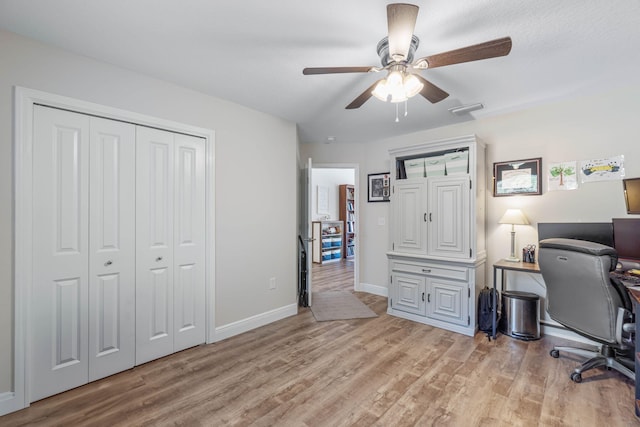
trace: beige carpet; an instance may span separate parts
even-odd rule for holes
[[[314,316],[317,321],[344,320],[344,319],[365,318],[377,317],[377,315],[350,292],[344,291],[329,291],[325,292],[313,293],[311,310]]]

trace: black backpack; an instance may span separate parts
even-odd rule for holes
[[[479,330],[486,332],[489,337],[492,332],[492,319],[494,307],[493,306],[493,296],[495,291],[496,295],[497,306],[500,302],[500,296],[498,291],[485,286],[480,292],[478,303],[478,326]],[[496,315],[496,323],[498,319]]]

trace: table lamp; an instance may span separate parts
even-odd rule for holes
[[[505,260],[515,262],[519,262],[520,260],[515,253],[515,225],[528,225],[529,223],[527,219],[521,211],[520,209],[508,209],[499,221],[499,224],[512,224],[511,233],[511,249],[510,256]]]

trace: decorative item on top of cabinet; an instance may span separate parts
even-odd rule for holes
[[[391,178],[392,183],[390,240],[388,253],[390,282],[388,313],[397,316],[472,336],[476,330],[476,302],[480,289],[484,286],[486,261],[484,219],[485,211],[485,147],[475,136],[471,135],[390,150],[391,164],[396,166]]]
[[[344,222],[344,229],[342,246],[343,248],[343,258],[350,259],[354,257],[355,253],[355,228],[356,224],[355,217],[355,187],[352,185],[344,184],[339,186],[339,219]]]
[[[340,261],[342,257],[343,243],[343,221],[312,221],[312,262],[320,264],[330,262]]]

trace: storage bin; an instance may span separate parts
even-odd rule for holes
[[[342,239],[339,237],[335,238],[331,238],[331,246],[334,247],[341,246]]]
[[[445,159],[443,155],[439,156],[434,156],[425,158],[425,171],[427,177],[438,176],[445,176]]]
[[[332,255],[330,251],[323,253],[322,258],[323,261],[326,261],[331,259],[332,257]]]
[[[331,257],[332,259],[336,259],[341,257],[341,250],[334,250],[332,251],[331,252]]]
[[[421,178],[425,177],[425,165],[424,158],[419,158],[415,159],[410,159],[404,160],[405,170],[407,179],[416,178]]]
[[[449,153],[444,155],[445,164],[446,170],[446,175],[460,175],[468,173],[468,151],[461,151],[459,152]]]
[[[536,340],[540,338],[540,323],[539,296],[533,293],[516,291],[504,291],[502,295],[502,316],[500,320],[499,328],[502,333],[517,339],[526,340]]]
[[[332,243],[331,239],[323,239],[322,242],[322,248],[326,248],[331,247]]]

